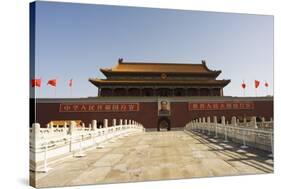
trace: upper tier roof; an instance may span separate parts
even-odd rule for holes
[[[206,62],[202,60],[201,64],[188,64],[168,63],[154,63],[146,62],[148,63],[142,62],[123,62],[123,59],[118,59],[118,63],[115,67],[111,68],[105,68],[100,70],[106,75],[110,74],[111,73],[159,73],[179,73],[184,74],[182,73],[193,74],[213,74],[217,75],[222,72],[214,70],[216,71],[211,70],[206,66]]]

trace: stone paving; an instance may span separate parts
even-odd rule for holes
[[[241,150],[238,145],[230,143],[223,143],[223,141],[205,137],[191,132],[174,131],[168,132],[149,132],[132,135],[118,140],[113,143],[108,142],[103,149],[89,149],[85,152],[86,156],[79,158],[69,157],[50,165],[53,169],[46,173],[36,173],[36,183],[37,187],[63,186],[76,185],[109,183],[143,181],[170,179],[177,179],[201,177],[222,176],[254,174],[269,173],[273,173],[273,160],[267,157],[267,153],[253,149]]]

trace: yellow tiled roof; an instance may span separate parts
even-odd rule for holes
[[[152,72],[179,73],[209,73],[216,72],[218,71],[213,71],[211,70],[207,67],[205,61],[200,64],[188,64],[168,63],[154,63],[134,62],[119,62],[115,67],[111,68],[107,68],[101,69],[101,71],[106,72]]]

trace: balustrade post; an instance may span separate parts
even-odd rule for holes
[[[44,152],[44,163],[43,172],[46,173],[50,170],[52,169],[49,167],[48,166],[48,154],[47,156],[48,148],[48,142],[46,138],[44,136],[45,141]]]
[[[76,129],[76,122],[75,121],[71,121],[70,124],[70,128],[69,126],[70,131],[70,135],[71,133],[73,135]]]
[[[108,125],[108,119],[104,119],[103,124],[105,129],[106,127],[106,130],[104,130],[105,134],[105,140],[109,139],[108,138],[108,132],[109,134]]]
[[[248,147],[246,144],[246,139],[245,138],[246,132],[247,131],[243,130],[243,145],[239,147],[242,149],[247,149]]]
[[[38,138],[42,137],[40,135],[40,124],[38,123],[33,123],[32,126],[32,137],[35,139],[33,141],[35,142],[37,138]]]
[[[92,120],[92,130],[94,130],[94,132],[97,128],[97,120]]]
[[[207,119],[207,123],[208,131],[208,135],[210,135],[210,131],[211,123],[210,125],[211,121],[210,116],[208,116]]]
[[[77,153],[73,156],[79,158],[86,156],[85,155],[83,152],[82,141],[83,143],[83,131],[79,138],[79,149],[78,153]]]
[[[225,138],[224,142],[228,142],[227,137],[227,129],[225,123],[225,116],[222,116],[221,119],[222,125],[224,129],[224,132]]]
[[[198,123],[199,127],[199,132],[202,132],[202,121],[201,123],[202,119],[200,118],[199,118],[199,125]]]
[[[115,128],[114,128],[116,125],[116,119],[114,119],[116,118],[112,119],[112,127],[110,131],[110,133],[111,131],[110,138],[114,136],[115,134]],[[113,142],[112,140],[111,142]]]
[[[245,116],[243,119],[243,123],[245,124],[246,127],[247,121],[246,117]]]
[[[202,123],[203,128],[203,132],[201,133],[205,133],[205,125],[206,127],[205,117],[203,117],[203,125]]]
[[[88,129],[90,134],[90,138],[91,137],[93,141],[93,146],[95,143],[94,139],[95,140],[94,132],[91,131],[93,131],[93,127],[92,123],[89,123]]]
[[[225,131],[225,138],[224,142],[228,142],[228,133],[227,133],[229,125],[228,121],[227,120],[225,127],[224,125]]]
[[[108,119],[104,119],[103,124],[104,128],[108,128]]]
[[[70,143],[69,141],[70,146],[69,147],[69,151],[72,152],[74,150],[73,147],[72,141],[73,142],[72,140],[76,129],[76,122],[75,121],[71,121],[70,124],[69,130],[70,138],[69,139]]]
[[[116,126],[116,119],[113,119],[112,124],[114,126]]]
[[[64,135],[67,135],[67,122],[64,122],[63,131]]]
[[[51,121],[49,125],[50,127],[50,131],[49,129],[50,133],[53,133],[54,129],[53,122]]]
[[[237,126],[236,119],[236,117],[234,116],[232,116],[231,123],[232,126]]]
[[[119,137],[122,131],[121,128],[123,127],[119,127],[118,130],[118,135]],[[119,119],[119,126],[122,126],[123,122],[123,119]]]
[[[224,127],[225,125],[225,116],[222,116],[221,119],[221,123]]]
[[[265,127],[265,117],[262,117],[261,122],[261,126],[264,127]]]
[[[253,127],[257,129],[258,128],[256,120],[256,117],[254,115],[251,119],[251,124],[252,122]]]
[[[215,127],[215,137],[213,138],[218,138],[217,131],[217,117],[215,116],[214,115],[213,120]]]

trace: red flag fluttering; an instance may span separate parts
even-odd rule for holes
[[[245,81],[243,81],[242,85],[241,85],[244,90],[246,88],[246,84],[243,82]]]
[[[256,80],[255,81],[255,88],[258,88],[260,84],[260,81]]]
[[[70,79],[68,84],[70,88],[71,86],[72,88],[73,81],[74,80]]]
[[[57,83],[57,80],[55,79],[51,79],[53,80],[48,80],[47,86],[48,85],[50,85],[56,87]]]
[[[32,87],[41,87],[41,78],[39,79],[32,79],[31,83]]]

